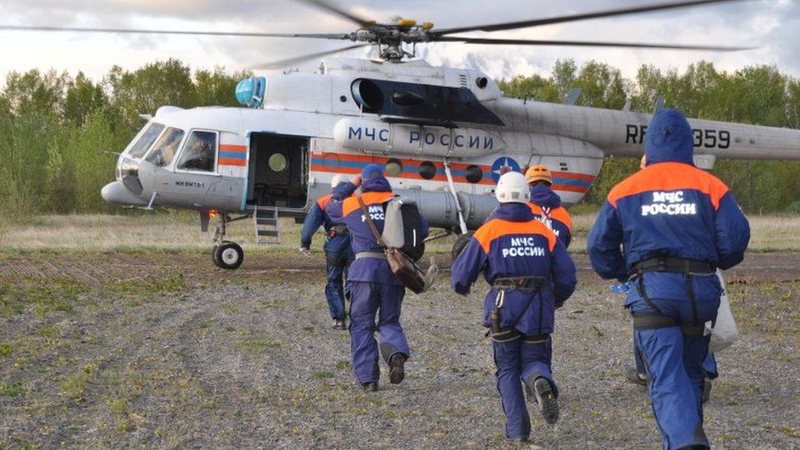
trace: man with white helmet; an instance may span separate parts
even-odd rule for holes
[[[326,234],[326,241],[324,247],[327,269],[327,281],[325,289],[325,293],[333,323],[333,329],[347,329],[345,307],[345,288],[343,284],[343,276],[345,269],[354,258],[349,239],[347,228],[343,225],[335,225],[326,212],[326,208],[330,202],[342,201],[342,197],[337,199],[336,186],[347,181],[346,175],[336,174],[331,181],[332,193],[319,198],[312,207],[305,219],[301,233],[301,243],[300,250],[303,254],[310,255],[310,247],[313,235],[323,224]]]
[[[496,189],[496,197],[500,204],[491,218],[476,231],[452,266],[452,287],[458,294],[467,295],[481,272],[491,287],[484,300],[483,326],[489,328],[493,344],[497,386],[506,418],[505,434],[509,440],[526,441],[530,438],[531,425],[523,393],[523,382],[530,399],[534,396],[547,423],[553,424],[557,421],[559,412],[557,400],[558,390],[552,378],[551,367],[552,343],[550,335],[554,330],[554,311],[573,293],[576,283],[575,266],[563,244],[546,225],[536,218],[528,205],[531,195],[524,175],[517,172],[510,172],[501,176]]]

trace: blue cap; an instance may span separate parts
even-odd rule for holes
[[[384,177],[384,166],[380,164],[371,163],[364,166],[361,173],[361,177],[365,180],[376,177]]]
[[[693,153],[694,143],[691,127],[683,114],[676,109],[665,109],[654,115],[647,128],[645,138],[645,147],[647,164],[669,161],[689,163],[693,163]]]

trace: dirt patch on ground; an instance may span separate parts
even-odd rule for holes
[[[324,277],[322,256],[249,256],[239,271],[225,271],[212,267],[210,255],[196,253],[55,255],[32,253],[0,258],[0,282],[4,284],[3,303],[17,305],[0,317],[0,447],[298,448],[514,448],[503,440],[503,416],[494,384],[491,348],[479,325],[483,284],[467,299],[451,293],[446,274],[433,290],[421,295],[407,294],[402,319],[412,348],[407,379],[400,386],[388,385],[385,369],[380,392],[367,394],[356,387],[350,370],[348,333],[332,330],[323,295]],[[800,448],[800,380],[797,376],[800,314],[797,307],[799,254],[749,254],[743,266],[725,274],[743,338],[731,349],[719,354],[721,373],[706,407],[706,430],[715,448]],[[534,414],[532,441],[545,448],[579,449],[590,448],[660,449],[658,433],[644,390],[625,383],[622,370],[630,363],[630,323],[620,297],[590,271],[585,256],[577,255],[580,289],[557,315],[554,356],[555,376],[561,390],[562,420],[552,428]]]
[[[240,268],[232,271],[215,268],[209,255],[198,253],[157,253],[139,254],[117,253],[91,253],[75,255],[53,254],[32,252],[18,255],[7,255],[0,257],[0,281],[7,283],[45,283],[56,280],[75,282],[96,287],[111,282],[146,282],[163,278],[183,277],[189,287],[205,286],[238,282],[257,282],[287,278],[301,280],[324,273],[324,256],[318,253],[309,256],[295,255],[258,255],[248,256]],[[725,273],[726,281],[734,283],[800,281],[800,253],[750,253],[743,263]],[[600,281],[594,274],[585,254],[572,255],[583,281],[591,283]],[[440,268],[448,270],[451,262],[448,254],[436,254],[435,258]]]

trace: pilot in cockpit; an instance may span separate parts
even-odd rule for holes
[[[213,170],[214,161],[213,150],[206,139],[195,139],[190,148],[189,148],[181,168],[189,170],[209,171]]]

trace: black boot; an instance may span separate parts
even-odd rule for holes
[[[404,365],[406,358],[403,354],[399,353],[395,353],[391,358],[389,363],[390,369],[390,380],[391,384],[400,384],[403,380],[405,375],[404,370]]]

